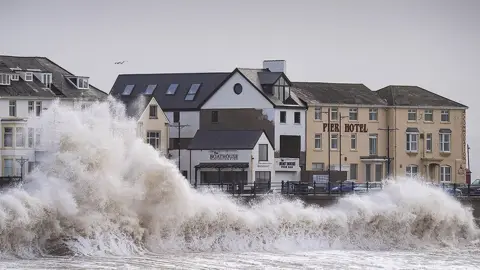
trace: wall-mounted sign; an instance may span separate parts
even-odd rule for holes
[[[221,161],[230,160],[238,160],[238,152],[236,151],[223,151],[211,150],[209,153],[209,159],[213,161],[218,160],[223,160]]]
[[[346,123],[344,126],[343,132],[361,133],[365,133],[369,131],[368,130],[367,124],[353,124]],[[334,132],[340,132],[340,127],[339,123],[330,123],[330,127],[328,123],[324,123],[323,126],[323,132],[329,132],[327,131]]]
[[[299,159],[297,158],[276,158],[275,161],[275,170],[280,171],[296,171],[300,169],[299,164]]]

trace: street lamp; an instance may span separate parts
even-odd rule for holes
[[[21,181],[23,181],[24,168],[24,164],[29,161],[27,160],[29,159],[25,159],[22,155],[21,159],[17,160],[18,163],[19,161],[21,168]]]
[[[343,116],[342,117],[341,112],[339,112],[339,147],[339,172],[343,171],[342,170],[342,119],[345,118],[350,117],[348,116]],[[358,112],[357,113],[358,115]]]

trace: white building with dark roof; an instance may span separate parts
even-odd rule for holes
[[[39,157],[39,151],[35,151],[41,143],[41,132],[35,127],[26,127],[26,120],[30,117],[40,117],[44,111],[48,109],[54,100],[59,99],[62,103],[77,107],[85,106],[90,102],[101,99],[106,98],[107,94],[89,84],[89,77],[74,75],[49,59],[44,57],[24,57],[0,55],[0,126],[2,134],[2,140],[0,148],[0,157],[1,161],[0,172],[0,177],[22,176],[22,166],[25,173],[32,170]]]

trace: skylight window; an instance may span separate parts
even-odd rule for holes
[[[157,86],[158,85],[148,85],[148,86],[145,91],[144,94],[147,95],[152,95]]]
[[[195,96],[198,91],[200,87],[200,84],[192,84],[186,96],[185,95],[185,100],[189,101],[194,100]]]
[[[166,95],[174,95],[178,87],[178,84],[171,84],[168,89],[166,93]]]
[[[132,92],[135,85],[127,85],[124,90],[122,94],[123,95],[130,95]]]

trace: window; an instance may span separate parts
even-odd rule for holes
[[[433,110],[425,110],[424,113],[424,121],[429,122],[433,122]]]
[[[23,176],[22,171],[22,159],[18,159],[18,158],[14,161],[16,162],[15,167],[15,175],[18,176]]]
[[[34,170],[35,166],[35,162],[29,161],[27,166],[27,170],[29,174],[30,173]]]
[[[25,81],[33,81],[33,73],[29,72],[26,72],[25,75]]]
[[[378,145],[378,135],[376,134],[370,134],[369,137],[369,155],[377,155],[378,153],[378,149],[377,151]]]
[[[10,75],[8,74],[0,74],[0,85],[9,85],[11,84],[10,79]]]
[[[24,128],[22,127],[16,127],[16,140],[15,138],[16,144],[15,142],[16,147],[25,147],[25,139]]]
[[[371,182],[371,164],[365,164],[365,178],[366,182]]]
[[[268,161],[269,157],[268,156],[268,144],[260,144],[259,147],[259,161]]]
[[[4,147],[13,147],[13,128],[11,127],[4,127],[3,132],[3,143]]]
[[[190,101],[194,100],[195,97],[200,87],[200,84],[192,84],[185,98],[186,101]]]
[[[351,143],[350,148],[352,150],[356,150],[357,148],[357,135],[356,133],[352,133],[351,135],[350,142]]]
[[[10,102],[9,100],[9,116],[16,117],[16,102],[15,100],[11,100]]]
[[[11,158],[7,159],[4,159],[3,176],[13,176],[13,168],[14,170],[13,163],[13,159],[9,159]]]
[[[416,121],[417,119],[417,111],[414,109],[409,109],[408,112],[408,121]]]
[[[129,95],[131,94],[133,90],[135,85],[126,85],[126,86],[122,94],[123,95]]]
[[[42,102],[40,101],[36,101],[36,116],[39,116],[37,117],[41,116],[42,108]]]
[[[294,123],[296,124],[300,124],[301,122],[301,113],[299,112],[294,112]]]
[[[349,110],[349,120],[352,121],[358,121],[358,109],[356,108],[352,108],[350,109]]]
[[[219,112],[217,111],[212,111],[211,114],[211,122],[214,123],[218,123],[219,121]]]
[[[175,123],[179,123],[180,121],[180,112],[173,112],[173,122]]]
[[[331,121],[337,121],[338,119],[338,108],[331,108],[330,113],[330,117]]]
[[[160,148],[161,134],[161,132],[159,131],[147,131],[147,143],[151,145],[153,148],[158,149]]]
[[[322,120],[322,108],[320,107],[315,107],[314,115],[314,119],[317,120]]]
[[[432,140],[432,133],[427,133],[426,136],[426,152],[432,152],[433,143]]]
[[[29,115],[33,113],[34,111],[34,101],[28,101],[28,113]]]
[[[406,168],[406,176],[412,178],[416,178],[418,173],[418,166],[416,165],[408,165]]]
[[[28,128],[28,141],[27,143],[29,148],[33,148],[34,146],[34,129],[32,128]]]
[[[45,73],[43,74],[42,75],[42,81],[44,84],[46,88],[51,88],[52,80],[52,74],[50,73]]]
[[[88,89],[89,87],[88,78],[78,78],[78,86],[77,84],[78,89]]]
[[[383,164],[375,164],[375,182],[381,182],[381,181],[383,177]]]
[[[146,89],[144,94],[147,95],[152,95],[157,86],[158,85],[148,85],[148,87]]]
[[[450,133],[440,133],[440,152],[447,152],[447,153],[451,151],[450,147],[451,135]]]
[[[171,84],[167,90],[166,95],[173,95],[175,94],[178,87],[178,84]]]
[[[325,166],[324,163],[312,163],[312,170],[317,171],[324,171]]]
[[[274,96],[278,98],[279,100],[283,102],[290,97],[290,89],[288,83],[284,78],[283,76],[279,78],[273,87],[273,92]]]
[[[406,135],[406,151],[409,152],[417,152],[418,150],[418,140],[419,134],[415,132],[407,132]]]
[[[338,136],[340,135],[336,134],[331,134],[331,143],[330,141],[331,145],[331,149],[333,150],[337,150],[338,148]]]
[[[41,145],[41,134],[42,130],[39,128],[38,127],[35,131],[35,146],[38,147]]]
[[[256,171],[255,174],[255,182],[262,183],[268,183],[271,179],[271,172],[269,171]]]
[[[350,164],[350,180],[357,180],[358,176],[358,164],[352,164],[354,163]]]
[[[11,74],[10,78],[12,82],[13,81],[19,81],[19,74]],[[1,81],[1,77],[0,79]]]
[[[441,113],[441,122],[450,122],[450,115],[448,110],[442,110]]]
[[[374,108],[370,109],[369,110],[369,121],[378,121],[378,109]]]
[[[451,166],[445,165],[444,165],[440,167],[440,172],[441,182],[451,182]]]
[[[315,150],[316,149],[321,149],[322,147],[322,134],[315,134],[314,143]]]
[[[149,108],[149,118],[152,119],[157,119],[158,117],[157,112],[158,110],[158,106],[156,105],[150,105]]]
[[[286,123],[286,111],[280,111],[280,123]]]

